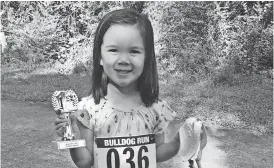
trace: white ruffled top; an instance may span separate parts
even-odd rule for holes
[[[166,133],[168,125],[176,118],[176,112],[171,109],[168,104],[164,101],[159,101],[155,103],[150,107],[142,105],[134,109],[121,110],[109,105],[111,103],[107,103],[108,99],[101,99],[100,104],[95,104],[92,96],[88,96],[90,97],[85,97],[79,102],[78,107],[79,110],[86,109],[86,111],[77,111],[76,116],[79,121],[86,127],[94,131],[94,138],[99,137],[131,136],[135,136],[154,133],[157,134]],[[201,122],[193,118],[189,118],[185,123],[179,130],[180,138],[180,149],[178,153],[182,158],[183,162],[196,157],[199,149],[200,143],[200,134]],[[96,149],[95,147],[94,156],[95,157],[97,156]],[[94,167],[97,168],[96,158],[95,159],[95,163]],[[198,128],[196,128],[198,124]]]
[[[146,107],[142,105],[134,109],[123,110],[117,109],[114,107],[107,104],[107,99],[102,99],[99,104],[95,104],[93,98],[91,96],[83,98],[78,105],[78,109],[85,109],[89,112],[85,115],[83,111],[82,114],[77,114],[77,119],[85,126],[90,129],[94,128],[94,136],[97,137],[125,136],[133,136],[152,133],[163,133],[166,129],[169,123],[174,120],[177,114],[169,107],[165,101],[160,101],[154,104],[150,107]]]

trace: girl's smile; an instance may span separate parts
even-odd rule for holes
[[[143,40],[137,26],[129,25],[112,25],[105,34],[103,38],[103,43],[101,46],[101,56],[102,56],[100,64],[102,65],[106,74],[110,80],[112,82],[118,86],[122,88],[133,87],[133,89],[137,89],[137,81],[143,71],[145,56],[145,52]]]
[[[128,74],[132,71],[130,70],[116,69],[115,69],[116,70],[118,74],[123,76]]]

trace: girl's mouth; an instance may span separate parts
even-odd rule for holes
[[[116,71],[120,74],[124,75],[129,73],[133,70],[128,70],[116,69]]]

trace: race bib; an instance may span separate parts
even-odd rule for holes
[[[156,161],[156,155],[155,134],[148,134],[146,135],[123,137],[100,138],[96,138],[98,156],[97,158],[99,167],[106,168],[157,168]]]

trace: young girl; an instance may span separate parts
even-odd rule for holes
[[[179,152],[184,160],[199,158],[201,149],[200,136],[202,133],[200,122],[195,119],[187,120],[180,130],[171,141],[167,142],[165,136],[169,123],[175,119],[176,113],[170,109],[166,102],[158,99],[159,91],[156,61],[154,50],[154,43],[153,30],[149,19],[144,15],[130,9],[121,9],[109,13],[103,17],[97,28],[94,41],[93,58],[92,93],[89,97],[84,97],[79,104],[77,113],[71,116],[72,128],[76,135],[77,139],[86,139],[86,147],[70,149],[70,153],[73,161],[79,168],[102,167],[131,167],[155,167],[153,160],[153,156],[155,159],[155,163],[165,161],[173,157]],[[55,121],[56,128],[58,135],[62,136],[64,132],[64,127],[68,121],[61,115]],[[103,148],[99,147],[101,137],[105,138]],[[155,154],[148,144],[155,144]],[[137,141],[145,147],[136,148]],[[189,135],[193,141],[190,143],[186,140]],[[116,139],[116,137],[125,137],[128,139]],[[199,135],[193,139],[193,138],[195,133]],[[151,138],[146,140],[146,135]],[[114,147],[107,148],[107,145]],[[194,128],[198,125],[198,130]],[[122,153],[118,149],[123,149]],[[148,150],[152,150],[151,154]],[[128,146],[132,148],[125,148]]]

